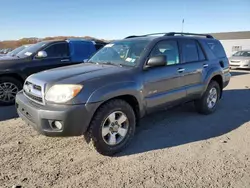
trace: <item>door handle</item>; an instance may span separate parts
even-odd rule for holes
[[[186,70],[183,68],[179,68],[178,71],[180,73],[184,72]]]
[[[68,59],[65,59],[61,60],[61,62],[68,62],[70,60]]]
[[[206,68],[208,67],[208,64],[203,64],[203,67]]]

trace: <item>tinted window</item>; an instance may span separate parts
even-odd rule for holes
[[[199,59],[200,61],[204,61],[206,59],[204,53],[201,48],[199,44],[197,42],[197,46],[199,55]]]
[[[171,65],[180,63],[179,62],[179,56],[178,45],[176,41],[165,40],[167,41],[162,41],[156,44],[156,45],[151,52],[150,57],[161,55],[165,55],[167,60],[166,65]]]
[[[225,51],[224,50],[220,42],[216,41],[217,40],[213,40],[211,41],[207,41],[207,44],[213,53],[217,58],[222,58],[226,57]]]
[[[95,47],[97,51],[103,47],[105,45],[97,44],[96,43]]]
[[[45,49],[45,50],[47,53],[48,57],[65,57],[69,56],[68,43],[57,43],[59,44],[54,44]]]
[[[185,63],[198,61],[199,60],[198,51],[196,43],[196,41],[192,40],[183,40],[182,43],[182,47],[181,45],[183,57],[183,62]]]

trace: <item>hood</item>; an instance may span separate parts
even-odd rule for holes
[[[67,84],[68,83],[74,84],[81,83],[87,80],[93,79],[112,74],[118,74],[129,69],[134,68],[132,67],[123,67],[112,65],[107,65],[99,64],[101,65],[90,63],[84,63],[82,64],[81,64],[70,66],[63,67],[49,70],[38,73],[33,75],[29,77],[30,79],[39,80],[43,82],[52,84],[53,83],[59,83],[57,84],[63,83]]]
[[[21,65],[22,67],[23,63],[27,63],[28,59],[24,58],[21,58],[9,56],[2,56],[4,57],[0,57],[0,72],[3,72],[7,70],[8,69],[12,69],[17,68],[19,69]]]
[[[236,61],[249,60],[250,60],[250,57],[238,56],[232,56],[228,59],[231,61],[231,60]]]
[[[15,56],[10,56],[6,54],[7,55],[1,56],[0,57],[0,61],[3,61],[8,60],[6,61],[11,60],[16,60],[21,59]]]

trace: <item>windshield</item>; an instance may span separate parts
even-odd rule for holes
[[[48,43],[46,42],[40,42],[38,43],[37,43],[33,45],[29,46],[18,53],[17,52],[16,56],[22,58],[30,56],[35,53],[42,47]]]
[[[239,56],[250,57],[250,51],[240,51],[236,52],[233,56]]]
[[[150,41],[148,40],[125,40],[123,41],[119,41],[108,44],[105,46],[94,55],[89,61],[90,62],[99,63],[103,63],[120,65],[135,66],[143,51],[147,45]]]
[[[27,47],[28,46],[21,46],[17,48],[8,53],[7,55],[12,56],[14,56],[21,51]]]

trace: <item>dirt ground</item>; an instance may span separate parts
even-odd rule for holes
[[[11,187],[19,185],[28,188],[39,187],[43,188],[52,187],[125,187],[147,187],[151,188],[174,187],[184,188],[189,187],[219,187],[250,188],[250,182],[250,71],[232,71],[232,78],[230,84],[226,89],[218,110],[215,114],[207,116],[196,114],[192,104],[152,115],[142,120],[132,143],[124,152],[114,157],[104,157],[89,149],[86,145],[82,137],[66,138],[50,138],[40,135],[30,127],[25,124],[17,117],[14,107],[0,107],[0,187]]]

